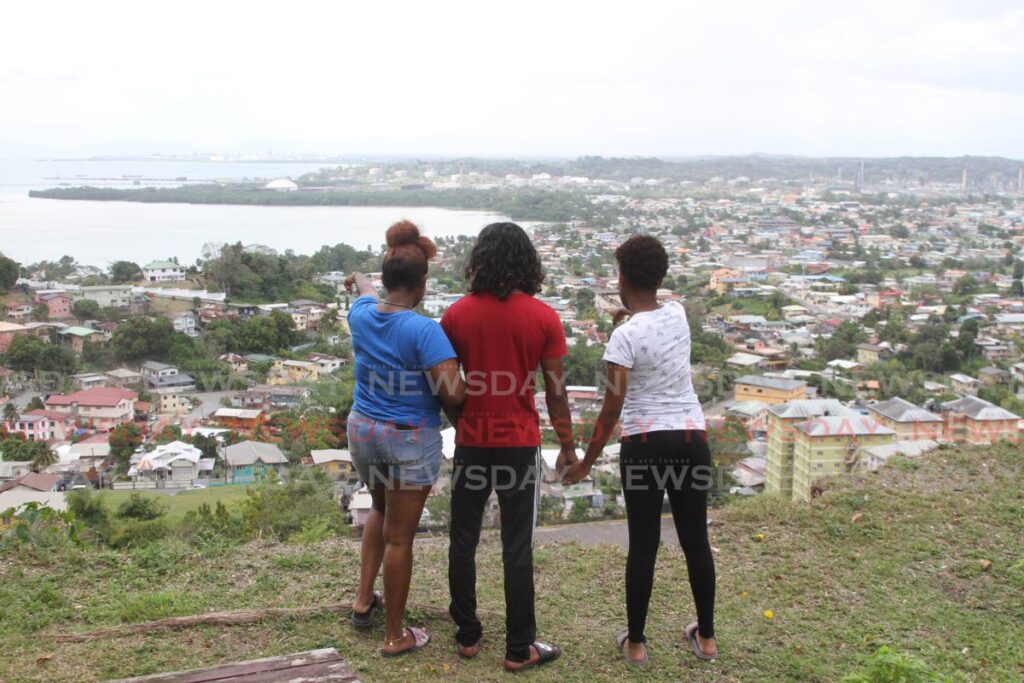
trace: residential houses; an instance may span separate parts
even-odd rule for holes
[[[844,417],[853,417],[859,414],[836,399],[805,399],[770,405],[766,411],[765,423],[767,444],[766,457],[766,472],[765,491],[772,493],[780,493],[786,497],[792,496],[794,465],[794,454],[797,432],[794,426],[813,418],[837,416]]]
[[[214,421],[223,428],[251,431],[266,422],[266,416],[261,409],[253,409],[222,407],[217,410],[213,416]]]
[[[95,286],[84,286],[73,290],[69,290],[69,294],[73,300],[85,299],[94,301],[102,308],[131,308],[133,297],[131,285],[97,285]]]
[[[737,402],[748,401],[760,401],[772,405],[798,400],[806,397],[807,384],[799,380],[753,375],[746,375],[734,380],[734,397]]]
[[[895,432],[873,418],[859,414],[851,416],[822,416],[794,424],[796,435],[793,451],[793,472],[792,495],[794,500],[808,501],[818,493],[820,477],[838,475],[855,471],[862,462],[862,448],[887,444],[895,440]]]
[[[163,445],[159,445],[151,451],[136,454],[132,457],[128,476],[138,481],[152,482],[156,486],[162,488],[187,488],[209,479],[214,467],[214,458],[202,458],[202,452],[193,445],[180,441],[174,441]]]
[[[162,282],[176,282],[185,280],[185,269],[175,261],[165,260],[157,260],[146,264],[142,268],[144,277],[147,282],[155,283]]]
[[[252,483],[261,472],[275,471],[281,474],[286,473],[288,468],[288,460],[277,445],[270,443],[257,442],[248,440],[222,448],[222,453],[227,469],[227,480],[232,483]]]
[[[98,431],[109,431],[120,424],[131,422],[134,418],[134,405],[138,395],[126,389],[102,388],[79,391],[68,395],[50,395],[44,402],[46,410],[68,416],[83,424],[93,425]]]
[[[29,328],[20,324],[4,321],[0,321],[0,353],[6,352],[10,344],[14,337],[20,334],[25,334],[29,333]]]
[[[145,361],[139,370],[146,385],[155,389],[175,389],[181,392],[191,391],[195,389],[195,379],[189,374],[180,372],[177,367],[154,361]]]
[[[310,457],[313,465],[319,468],[332,478],[351,478],[355,473],[350,452],[345,449],[322,449],[310,451]]]
[[[77,355],[82,353],[86,343],[102,345],[106,343],[107,339],[107,335],[105,332],[82,326],[70,326],[60,329],[57,333],[59,338],[62,342],[70,347]]]
[[[273,363],[267,379],[268,384],[273,385],[298,384],[304,382],[316,382],[321,376],[321,366],[315,362],[277,359]]]
[[[895,397],[888,400],[868,406],[869,410],[880,423],[895,432],[897,440],[907,441],[926,440],[941,440],[944,436],[945,424],[942,416],[919,407],[899,397]]]
[[[1011,412],[982,399],[970,395],[941,404],[946,423],[945,437],[951,441],[972,444],[990,444],[1002,441],[1017,443],[1022,442],[1021,427],[1021,417]]]
[[[29,473],[17,478],[0,483],[0,511],[11,508],[18,509],[29,503],[35,503],[59,511],[67,509],[65,494],[58,488],[62,479],[61,475],[46,473]]]

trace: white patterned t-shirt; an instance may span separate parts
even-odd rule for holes
[[[613,331],[603,357],[604,361],[632,369],[620,420],[623,435],[628,436],[655,431],[678,430],[705,430],[705,422],[700,403],[692,384],[690,359],[691,336],[685,310],[679,302],[669,302],[657,309],[634,314],[629,321]]]

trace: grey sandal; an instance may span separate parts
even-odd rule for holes
[[[353,610],[351,617],[351,624],[354,628],[361,629],[369,629],[373,624],[373,620],[375,615],[383,605],[383,597],[379,592],[375,592],[372,603],[367,611],[360,613]]]
[[[646,664],[648,661],[648,655],[646,646],[644,643],[643,646],[644,656],[642,660],[634,660],[628,655],[625,647],[625,643],[628,637],[628,627],[627,629],[623,629],[617,633],[615,639],[617,646],[627,663],[634,666],[640,666]]]
[[[705,654],[701,649],[697,638],[698,624],[695,622],[687,626],[684,630],[684,636],[690,645],[694,655],[699,659],[706,661],[715,661],[718,657],[717,646],[715,653],[711,655]]]

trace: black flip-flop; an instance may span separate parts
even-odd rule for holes
[[[715,661],[718,657],[717,647],[713,655],[705,654],[701,649],[697,638],[698,624],[695,622],[687,626],[684,630],[684,636],[690,645],[694,655],[699,659],[706,661]]]
[[[388,652],[381,648],[380,653],[384,658],[393,658],[417,652],[430,642],[430,634],[426,629],[411,627],[404,629],[413,636],[413,645],[400,651]]]
[[[522,666],[518,667],[508,667],[509,659],[505,663],[505,670],[510,673],[518,673],[538,667],[554,661],[560,657],[562,653],[561,649],[557,646],[538,642],[533,642],[532,647],[538,652],[538,657],[537,661],[526,663]]]
[[[646,664],[648,661],[648,655],[646,645],[643,645],[644,655],[643,660],[634,660],[626,653],[625,643],[628,637],[628,627],[627,629],[623,629],[617,633],[615,640],[618,648],[622,654],[624,659],[631,665],[636,666],[640,666]]]
[[[382,595],[378,592],[374,593],[373,601],[368,609],[364,612],[360,613],[353,610],[351,617],[351,624],[354,628],[361,629],[367,629],[372,626],[374,617],[383,605],[383,600]]]

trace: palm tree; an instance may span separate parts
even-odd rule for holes
[[[17,407],[12,400],[4,405],[3,415],[5,422],[12,423],[18,420],[19,416]]]
[[[44,442],[36,442],[38,445],[32,461],[32,469],[38,472],[42,471],[56,463],[59,460],[53,450]]]

